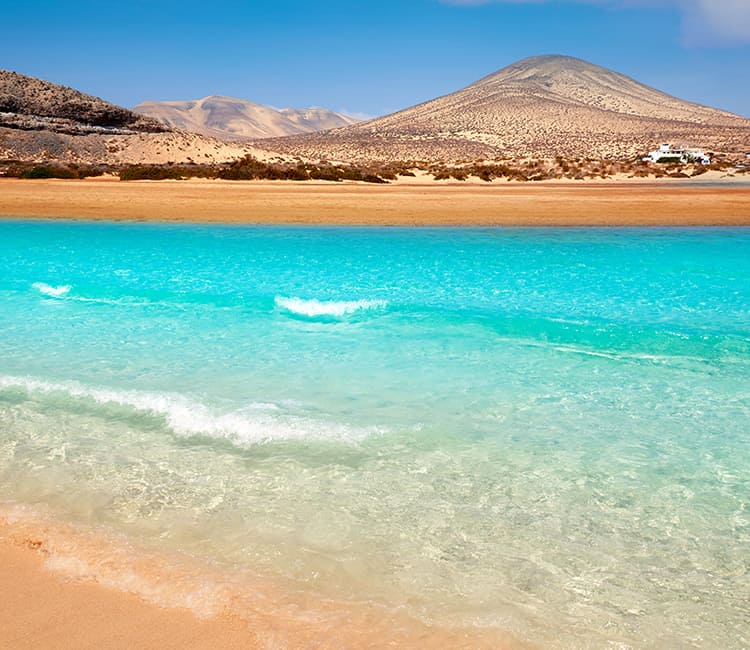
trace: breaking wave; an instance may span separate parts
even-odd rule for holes
[[[93,400],[96,404],[125,406],[139,412],[154,415],[163,419],[168,428],[176,434],[183,437],[204,436],[227,440],[240,447],[279,441],[333,441],[358,442],[370,435],[382,431],[377,427],[357,427],[342,423],[313,418],[289,413],[276,404],[257,402],[248,403],[237,409],[222,411],[179,393],[138,391],[88,387],[77,382],[63,382],[57,383],[25,377],[0,376],[0,390],[13,388],[25,390],[29,393],[64,394],[75,399]]]
[[[353,314],[360,311],[385,309],[388,303],[384,300],[329,301],[322,301],[315,299],[306,300],[296,297],[285,297],[277,296],[274,301],[277,306],[292,313],[312,318],[321,316],[340,317]]]
[[[32,287],[44,295],[52,297],[61,297],[66,295],[70,290],[72,286],[68,285],[52,286],[42,282],[37,282],[32,285]]]

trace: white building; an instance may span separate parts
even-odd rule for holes
[[[662,162],[678,162],[682,163],[695,162],[705,165],[710,164],[710,159],[701,149],[693,148],[689,148],[673,149],[670,144],[666,143],[661,145],[658,150],[649,152],[648,156],[645,157],[641,160],[655,163]]]

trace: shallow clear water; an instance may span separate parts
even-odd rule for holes
[[[343,600],[362,600],[400,608],[424,620],[459,626],[498,627],[548,647],[659,647],[742,648],[750,645],[750,229],[357,229],[125,225],[7,222],[0,224],[0,499],[50,508],[67,520],[103,525],[161,547],[186,551]]]

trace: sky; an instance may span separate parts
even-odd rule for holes
[[[220,93],[278,107],[320,106],[357,115],[382,115],[454,91],[521,58],[543,54],[567,54],[607,67],[676,96],[750,117],[750,0],[276,0],[272,2],[231,0],[34,1],[0,0],[0,67],[64,84],[130,108],[143,100],[185,100]]]

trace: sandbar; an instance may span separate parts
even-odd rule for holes
[[[115,178],[74,180],[38,180],[0,179],[0,218],[55,218],[116,221],[190,222],[241,224],[312,224],[372,226],[726,226],[750,225],[750,187],[727,184],[723,186],[694,186],[659,182],[504,183],[475,184],[443,183],[375,185],[356,183],[191,180],[122,182]]]

